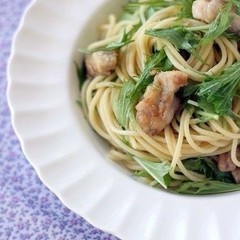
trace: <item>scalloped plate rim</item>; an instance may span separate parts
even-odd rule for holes
[[[15,34],[13,39],[12,50],[8,65],[8,77],[9,81],[7,91],[7,96],[10,109],[12,117],[12,124],[15,132],[17,136],[20,141],[23,151],[28,160],[34,168],[41,180],[63,203],[65,205],[72,210],[71,204],[63,194],[48,186],[51,185],[44,178],[44,173],[39,169],[37,164],[33,164],[33,163],[29,157],[25,147],[26,142],[25,141],[24,136],[21,135],[18,130],[20,130],[16,127],[16,123],[18,120],[15,115],[16,110],[12,104],[13,101],[10,93],[14,87],[14,81],[11,76],[11,66],[13,61],[16,57],[16,52],[15,45],[18,34],[22,34],[22,30],[27,19],[27,13],[31,11],[32,7],[41,0],[33,0],[28,6],[25,11],[20,23],[18,29]],[[209,196],[199,197],[185,196],[175,195],[157,190],[131,180],[131,183],[135,187],[142,190],[147,191],[151,194],[156,195],[163,197],[173,199],[171,198],[176,198],[176,200],[184,201],[184,202],[188,201],[191,206],[191,202],[194,203],[194,206],[199,204],[206,203],[206,201],[214,203],[220,201],[230,200],[232,198],[237,198],[237,193],[233,193],[225,195]],[[82,214],[81,209],[77,212],[95,226],[100,228],[105,231],[113,234],[124,239],[128,239],[128,236],[118,231],[118,228],[114,231],[110,231],[108,225],[101,224],[101,222],[96,222],[93,217],[89,214]],[[139,190],[134,194],[139,198]],[[217,216],[221,216],[219,212],[214,214]],[[126,183],[130,182],[126,177]],[[125,177],[122,176],[123,180]]]

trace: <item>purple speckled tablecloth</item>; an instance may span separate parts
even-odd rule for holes
[[[101,231],[93,227],[83,219],[64,207],[54,194],[49,191],[41,182],[33,169],[23,155],[20,145],[13,131],[11,124],[10,114],[6,99],[7,77],[6,69],[13,35],[19,23],[20,18],[23,12],[30,0],[0,0],[0,240],[43,239],[49,239],[66,240],[77,239],[116,240],[116,238]]]

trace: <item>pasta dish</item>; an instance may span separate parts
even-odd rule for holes
[[[186,194],[211,194],[235,191],[240,189],[240,79],[240,4],[238,0],[154,0],[133,0],[123,7],[123,14],[119,17],[111,13],[106,24],[100,25],[100,39],[92,43],[84,50],[85,58],[83,67],[78,69],[81,91],[81,98],[80,102],[87,119],[95,131],[110,144],[109,158],[130,170],[133,176],[150,185],[176,192]]]

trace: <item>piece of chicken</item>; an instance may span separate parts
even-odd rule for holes
[[[236,168],[233,172],[232,170],[232,175],[236,183],[240,183],[240,168]]]
[[[87,70],[88,75],[92,77],[99,76],[108,76],[115,70],[117,63],[118,59],[118,55],[116,51],[97,51],[86,57],[85,63]]]
[[[193,18],[203,21],[207,23],[210,23],[214,21],[221,9],[226,3],[228,1],[224,0],[197,0],[193,2],[192,9]],[[232,22],[230,28],[228,29],[229,31],[237,34],[240,35],[240,16],[236,14],[236,8],[235,5],[232,9],[231,18],[232,16]]]
[[[143,99],[137,104],[136,109],[137,110],[136,117],[137,121],[139,125],[147,134],[154,135],[159,135],[164,128],[172,121],[173,117],[179,106],[179,99],[174,95],[177,91],[188,83],[188,75],[182,72],[178,71],[170,71],[168,72],[163,72],[159,73],[155,76],[153,84],[147,88]]]
[[[214,21],[220,10],[224,5],[224,0],[197,0],[193,2],[192,9],[192,13],[194,18],[208,23]]]
[[[235,14],[233,14],[233,19],[231,23],[231,25],[229,29],[230,32],[235,33],[239,36],[240,36],[240,16]]]
[[[227,153],[220,154],[217,159],[218,165],[218,169],[223,172],[227,172],[234,171],[237,167],[233,162],[231,158],[231,152],[225,152]],[[240,144],[237,149],[236,156],[238,158],[240,158]]]
[[[232,172],[233,177],[236,183],[240,183],[240,168],[237,167],[233,162],[231,158],[231,152],[228,152],[221,154],[217,157],[218,169],[222,172]],[[240,161],[240,145],[239,145],[236,152],[236,156]]]
[[[227,172],[234,171],[236,169],[236,165],[232,162],[231,155],[231,153],[229,152],[221,154],[218,157],[217,164],[218,162],[218,169],[222,172]]]

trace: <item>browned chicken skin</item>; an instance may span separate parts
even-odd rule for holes
[[[176,111],[177,111],[179,105],[179,101],[175,94],[181,87],[187,85],[188,79],[188,75],[179,71],[170,71],[168,72],[162,72],[157,74],[154,79],[153,85],[149,86],[145,92],[143,100],[138,103],[136,107],[137,112],[136,117],[138,123],[145,133],[152,135],[159,135],[161,132],[172,120]]]
[[[118,59],[118,55],[116,51],[97,51],[86,57],[85,63],[87,70],[88,75],[92,77],[99,76],[108,76],[115,70],[117,63]]]

